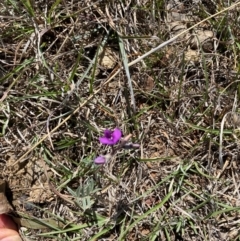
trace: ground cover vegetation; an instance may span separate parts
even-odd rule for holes
[[[239,82],[240,24],[238,1],[224,0],[126,0],[122,1],[54,0],[2,0],[0,4],[0,129],[1,136],[0,169],[1,212],[8,212],[19,225],[23,240],[194,240],[239,240],[240,235],[239,150],[239,107],[240,87]]]

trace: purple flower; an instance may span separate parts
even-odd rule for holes
[[[117,128],[113,131],[106,129],[104,132],[104,136],[99,138],[100,143],[107,145],[114,145],[121,139],[122,135],[122,133],[120,129]]]
[[[97,156],[99,157],[95,158],[94,163],[98,165],[105,164],[106,160],[107,159],[103,156]]]

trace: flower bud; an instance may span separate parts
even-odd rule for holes
[[[106,160],[107,159],[103,156],[97,156],[99,157],[95,158],[94,163],[98,165],[100,165],[105,164]]]
[[[125,144],[124,144],[123,148],[126,149],[139,149],[140,147],[140,145],[136,143],[132,143],[130,142]]]

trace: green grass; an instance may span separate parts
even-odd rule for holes
[[[237,2],[215,1],[216,8],[211,8],[205,3],[192,4],[183,0],[181,5],[171,6],[168,1],[148,1],[144,4],[133,0],[129,6],[124,1],[97,1],[93,3],[82,1],[22,1],[6,0],[1,11],[0,54],[0,96],[1,174],[0,178],[7,181],[9,188],[6,194],[15,211],[11,214],[19,225],[22,236],[34,240],[152,240],[239,240],[240,235],[239,216],[239,185],[238,181],[239,123],[239,43],[238,5],[234,6]],[[101,145],[98,139],[105,129],[113,129],[119,127],[125,136],[132,133],[132,142],[141,144],[139,150],[121,150],[104,165],[98,166],[93,163],[94,157],[111,153],[111,148]],[[205,30],[213,31],[214,38],[201,41]],[[185,31],[181,34],[170,26],[175,21]],[[190,50],[197,55],[196,59],[189,57]],[[173,20],[179,16],[190,20]]]

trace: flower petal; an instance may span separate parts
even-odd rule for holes
[[[112,133],[114,133],[110,130],[106,129],[104,132],[104,137],[109,138],[111,139],[112,137]]]
[[[115,145],[121,138],[122,136],[122,133],[120,129],[117,128],[113,131],[112,136],[112,140]]]
[[[109,145],[113,145],[114,144],[112,140],[105,137],[100,137],[99,140],[101,144]]]
[[[97,156],[99,157],[95,158],[94,163],[98,165],[105,164],[106,160],[107,159],[103,156]]]

